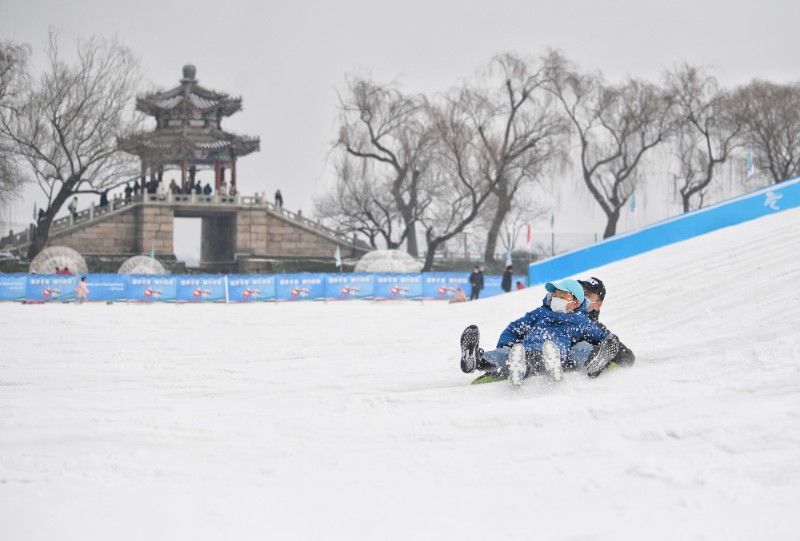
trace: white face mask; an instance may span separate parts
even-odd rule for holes
[[[553,312],[566,313],[567,311],[567,306],[571,301],[557,297],[553,296],[550,301],[550,307]]]

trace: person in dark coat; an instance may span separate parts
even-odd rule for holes
[[[509,265],[506,269],[503,275],[501,283],[501,287],[503,291],[507,293],[511,291],[512,283],[513,267]]]
[[[275,193],[274,197],[275,205],[276,207],[281,208],[283,207],[283,198],[280,190],[278,189]]]
[[[106,191],[101,192],[100,196],[99,205],[100,207],[104,207],[108,206],[108,190],[104,190]]]
[[[204,187],[203,188],[203,194],[207,196],[208,196],[212,194],[212,189],[210,185],[210,183],[206,183]]]
[[[132,198],[133,188],[131,188],[130,183],[126,183],[126,185],[124,189],[125,200],[126,202],[130,202]]]
[[[606,295],[606,288],[603,282],[599,278],[591,277],[587,279],[578,281],[584,290],[585,296],[585,300],[581,307],[581,311],[587,314],[591,320],[597,323],[602,327],[607,330],[604,324],[599,321],[600,310]],[[571,349],[568,356],[571,364],[575,366],[580,366],[585,365],[592,350],[591,345],[585,342],[580,342]],[[635,361],[635,356],[633,352],[621,342],[619,342],[618,351],[612,362],[620,366],[632,366]]]
[[[478,300],[480,292],[484,286],[484,277],[480,266],[476,266],[473,272],[469,275],[469,280],[471,288],[471,295],[470,300]]]

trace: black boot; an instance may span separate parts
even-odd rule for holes
[[[460,341],[461,356],[460,361],[461,370],[466,373],[472,373],[476,368],[478,363],[478,359],[482,358],[482,351],[479,347],[479,332],[478,327],[474,325],[469,325],[462,333]]]
[[[586,363],[586,372],[588,376],[592,378],[596,377],[606,369],[609,364],[613,361],[618,352],[619,346],[618,338],[611,333],[607,338],[595,346]]]

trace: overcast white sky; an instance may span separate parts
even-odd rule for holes
[[[602,70],[610,80],[630,74],[656,78],[662,70],[683,61],[715,67],[722,83],[732,85],[758,77],[782,81],[800,79],[797,32],[800,4],[797,0],[755,2],[736,0],[646,2],[642,0],[599,1],[595,0],[393,1],[330,0],[317,2],[224,0],[183,2],[172,0],[151,1],[83,0],[76,2],[33,0],[0,0],[0,37],[33,45],[36,61],[41,59],[49,26],[59,30],[64,48],[72,49],[75,39],[96,34],[117,37],[139,55],[147,86],[175,87],[184,64],[195,63],[201,85],[243,97],[244,109],[224,125],[229,130],[261,137],[261,152],[239,160],[239,184],[242,192],[282,190],[287,207],[310,213],[312,197],[331,182],[326,160],[336,133],[337,88],[342,89],[346,73],[370,71],[379,80],[399,79],[406,90],[433,93],[445,90],[483,65],[496,53],[508,50],[534,54],[549,46],[559,48],[585,68]],[[602,230],[603,220],[583,224],[566,224],[562,227],[574,231]],[[33,191],[26,198],[16,219],[29,220]]]

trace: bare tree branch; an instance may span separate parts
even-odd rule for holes
[[[48,52],[48,67],[35,83],[30,84],[0,116],[0,134],[9,141],[16,157],[24,162],[26,171],[35,178],[48,201],[28,253],[31,258],[46,245],[49,233],[50,223],[66,201],[76,193],[97,192],[114,186],[136,175],[137,167],[133,157],[120,151],[117,146],[117,138],[132,132],[139,126],[140,118],[133,108],[136,88],[140,80],[138,62],[129,49],[116,42],[93,38],[77,43],[77,62],[73,66],[62,60],[56,34],[50,33]]]

